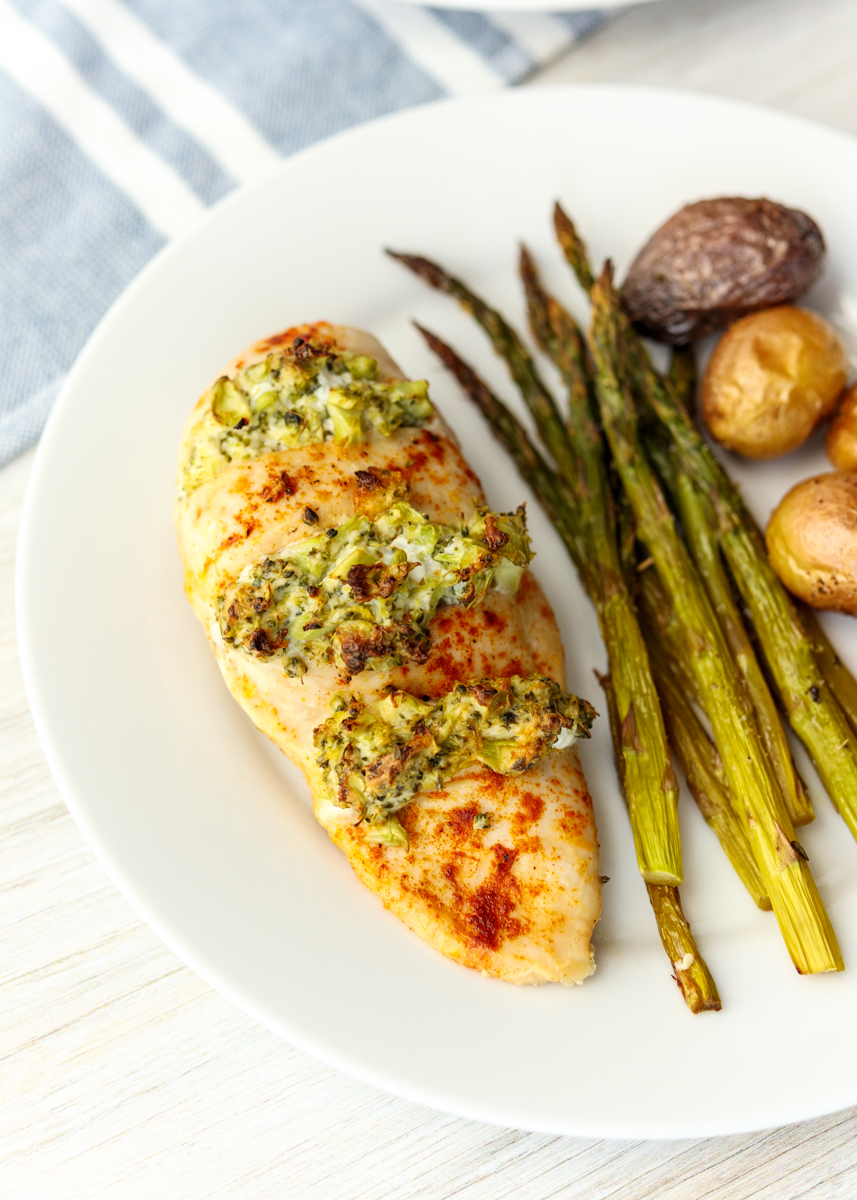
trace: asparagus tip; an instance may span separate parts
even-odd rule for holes
[[[412,324],[416,330],[420,333],[427,344],[443,361],[447,362],[447,356],[452,353],[451,348],[436,335],[425,327],[417,320],[413,319]]]
[[[385,253],[391,258],[405,266],[432,286],[439,289],[443,289],[446,283],[446,275],[438,265],[426,257],[393,250],[385,247]]]
[[[519,268],[521,276],[526,280],[535,276],[535,268],[534,261],[527,247],[524,243],[520,243],[519,258]]]
[[[588,258],[587,250],[573,223],[560,204],[555,202],[553,217],[555,233],[564,253],[580,284],[585,291],[590,292],[594,282],[594,278]]]
[[[554,227],[561,241],[563,236],[576,238],[577,234],[573,223],[570,218],[562,207],[559,201],[555,201],[553,212]]]
[[[474,399],[478,396],[478,402],[484,407],[492,407],[486,386],[469,365],[462,360],[451,346],[414,319],[412,323],[431,349],[441,361],[445,367],[453,373],[467,394]]]
[[[601,273],[595,280],[595,286],[604,289],[609,295],[614,289],[614,265],[612,259],[606,258]]]

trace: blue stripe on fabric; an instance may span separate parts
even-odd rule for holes
[[[24,16],[50,38],[79,71],[91,88],[102,96],[133,131],[179,173],[204,202],[211,204],[232,189],[235,183],[194,139],[175,126],[146,94],[115,67],[77,18],[52,0],[10,0]]]
[[[163,242],[127,198],[109,182],[37,103],[0,75],[0,355],[5,368],[0,379],[0,463],[36,439],[62,380],[98,319]],[[216,89],[285,154],[367,119],[438,98],[444,93],[363,10],[344,0],[122,0],[200,77]],[[54,0],[11,0],[15,7],[51,40],[142,141],[169,163],[207,203],[228,191],[231,182],[206,151],[168,119],[147,95],[116,68],[81,24]],[[501,78],[517,82],[536,65],[516,42],[482,15],[441,11],[433,13],[488,62]],[[594,12],[560,14],[572,40],[595,28],[603,18]]]
[[[204,8],[171,0],[127,0],[130,7],[203,78],[228,98],[279,149],[286,154],[366,119],[441,97],[443,91],[414,65],[365,13],[344,0],[240,0],[208,0]]]
[[[0,360],[3,364],[0,381],[0,462],[8,459],[36,437],[49,408],[57,378],[69,369],[99,318],[139,270],[164,242],[120,191],[110,184],[48,115],[4,75],[0,74],[0,273]]]
[[[605,22],[607,18],[607,12],[595,10],[585,10],[583,11],[551,14],[566,25],[575,39],[580,39],[587,35]]]
[[[478,12],[434,8],[430,10],[435,18],[444,24],[480,54],[503,80],[509,83],[517,82],[531,72],[537,65],[524,50],[510,36]]]

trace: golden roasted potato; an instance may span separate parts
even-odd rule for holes
[[[834,331],[819,315],[797,307],[783,306],[752,314],[737,322],[724,334],[711,356],[701,387],[701,408],[703,419],[716,440],[726,448],[753,459],[771,459],[795,450],[832,411],[847,381],[848,360],[843,345]]]
[[[820,475],[801,482],[789,491],[772,514],[766,533],[768,553],[774,569],[788,590],[813,607],[857,615],[857,472],[837,471]]]
[[[825,445],[827,454],[833,466],[840,470],[852,471],[857,470],[857,383],[855,383],[845,393],[830,425],[826,437]]]
[[[676,213],[654,233],[632,263],[622,290],[625,308],[642,332],[658,340],[680,345],[712,332],[749,313],[795,301],[807,292],[821,274],[825,255],[824,236],[808,214],[764,198],[722,197],[689,204]]]

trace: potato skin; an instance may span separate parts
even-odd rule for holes
[[[701,385],[701,414],[713,437],[725,447],[751,459],[770,459],[797,449],[833,410],[847,380],[848,360],[844,347],[833,329],[818,315],[801,308],[782,306],[747,316],[729,328],[714,349]]]
[[[857,470],[857,383],[854,383],[845,393],[826,434],[825,445],[827,455],[834,467],[840,470],[853,471]]]
[[[789,591],[815,608],[857,615],[857,472],[836,471],[811,478],[800,483],[789,491],[772,514],[766,533],[768,553],[775,571]]]
[[[763,198],[755,199],[723,197],[686,205],[655,232],[633,262],[622,290],[625,308],[642,333],[668,343],[683,344],[717,330],[750,312],[794,301],[808,291],[821,274],[825,253],[824,239],[818,226],[807,214]]]

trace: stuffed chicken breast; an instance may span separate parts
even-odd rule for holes
[[[305,773],[317,817],[367,888],[424,940],[460,963],[514,983],[579,982],[594,970],[590,938],[601,907],[598,848],[590,800],[573,741],[587,735],[594,713],[586,702],[564,692],[563,653],[554,617],[528,566],[531,554],[524,512],[492,512],[454,437],[428,398],[427,383],[406,380],[375,338],[356,330],[322,323],[296,327],[260,342],[238,358],[199,400],[186,425],[180,453],[176,521],[187,595],[206,632],[229,689],[255,723]]]

